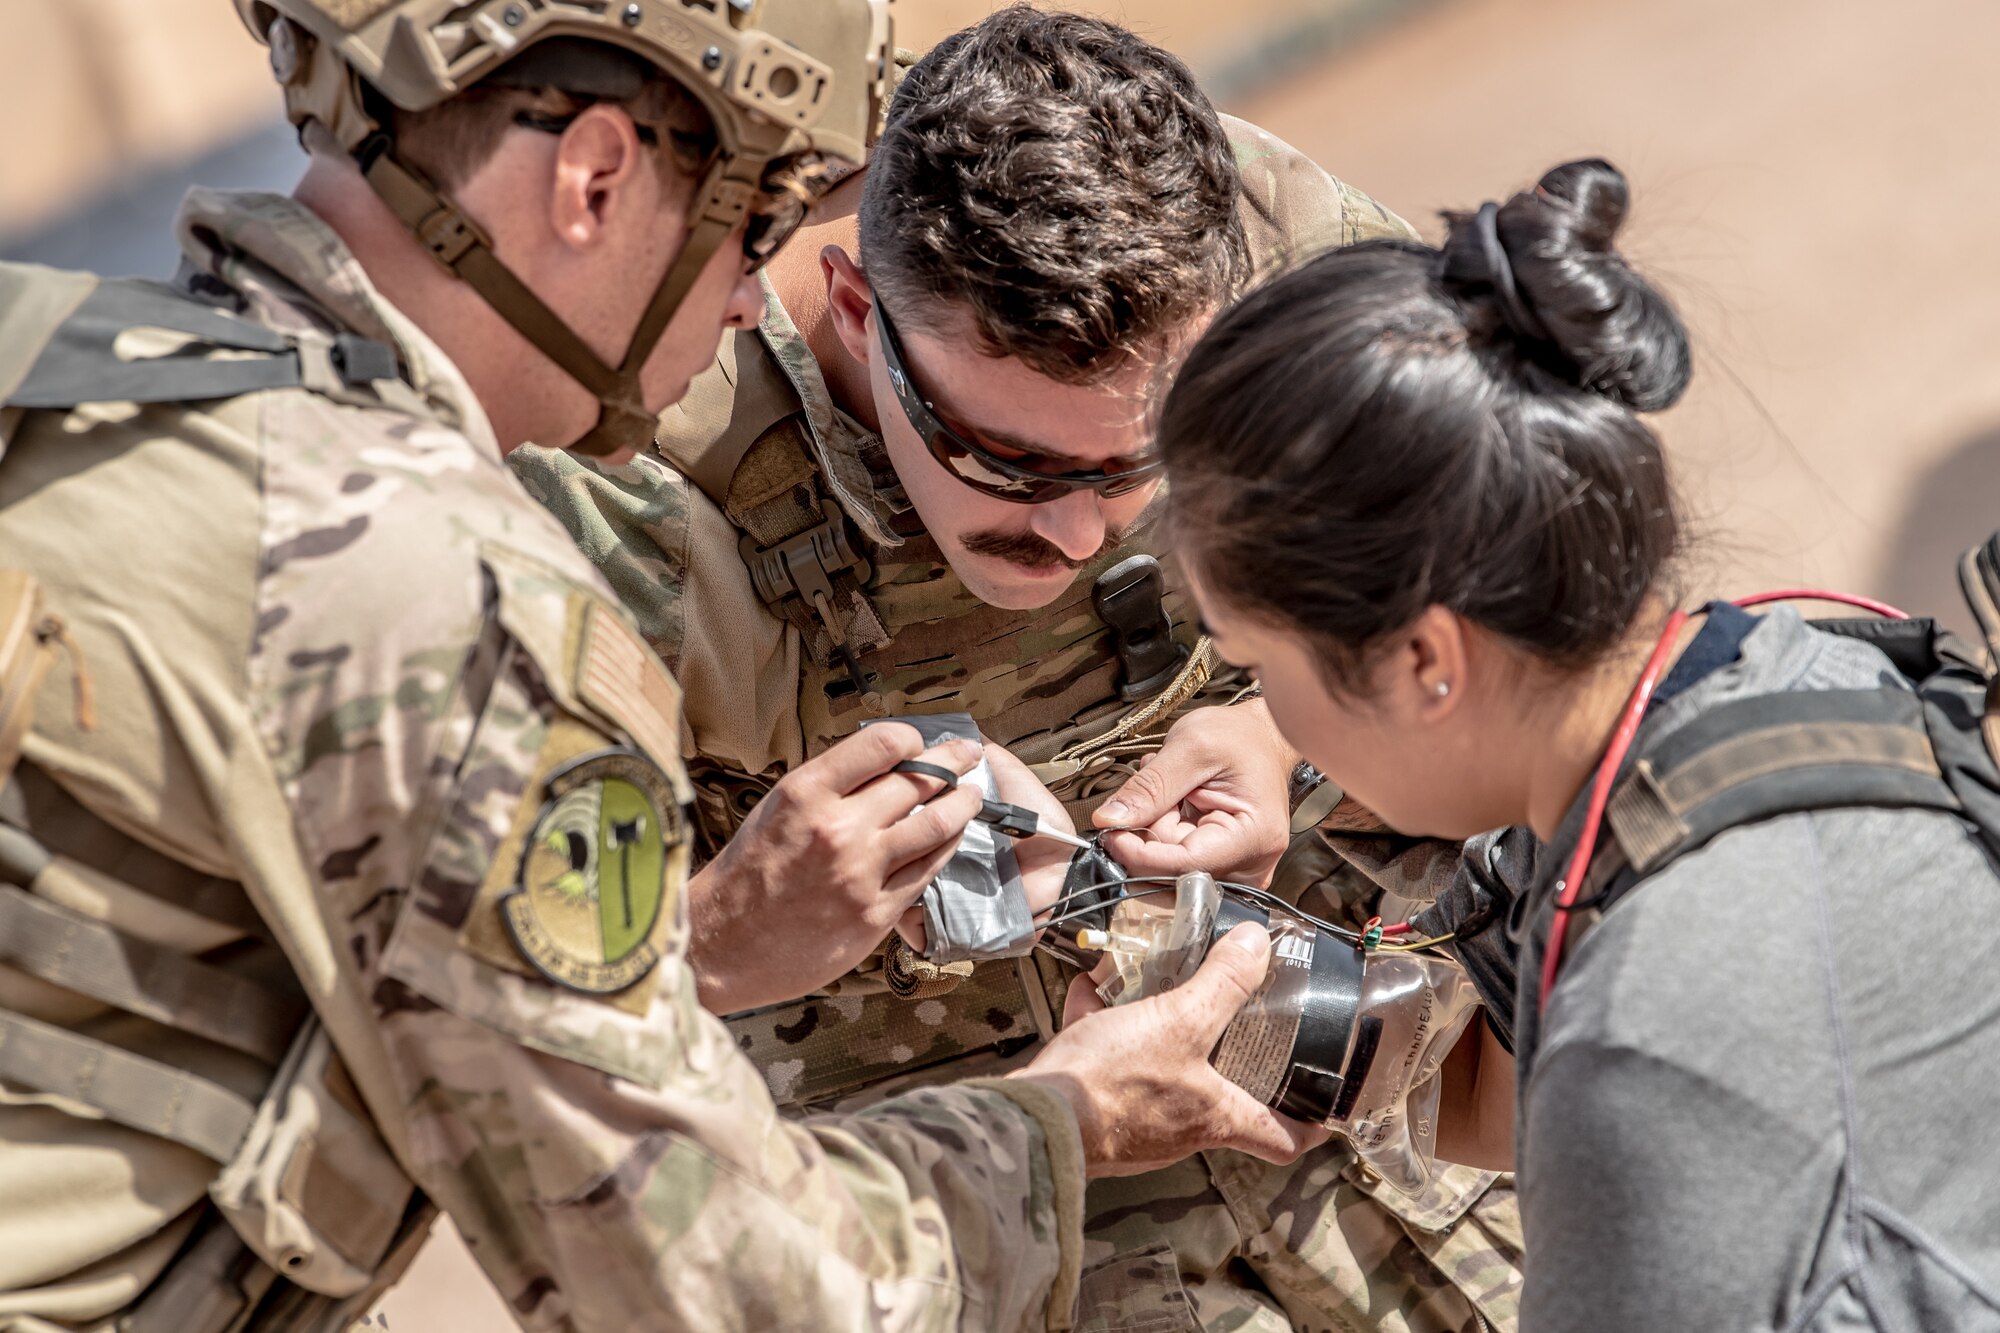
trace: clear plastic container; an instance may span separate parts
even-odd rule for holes
[[[1089,944],[1104,951],[1098,994],[1113,1005],[1172,989],[1192,977],[1212,944],[1244,919],[1264,924],[1274,943],[1264,982],[1223,1034],[1213,1058],[1218,1071],[1264,1103],[1288,1114],[1324,1124],[1352,1142],[1357,1154],[1396,1188],[1420,1194],[1432,1177],[1441,1066],[1478,1007],[1477,994],[1456,959],[1421,952],[1367,951],[1292,914],[1230,896],[1207,874],[1181,876],[1172,893],[1122,899]]]

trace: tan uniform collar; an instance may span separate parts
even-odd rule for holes
[[[497,460],[500,454],[489,420],[463,376],[435,343],[381,294],[341,238],[312,211],[291,197],[259,192],[221,191],[197,187],[185,197],[175,223],[186,265],[216,279],[251,302],[253,319],[284,332],[339,328],[396,346],[411,384],[438,419],[457,430]]]
[[[873,543],[891,547],[901,545],[903,538],[894,531],[894,519],[911,508],[899,483],[895,482],[880,435],[868,430],[835,404],[818,362],[765,273],[763,282],[766,307],[758,328],[761,339],[797,395],[807,421],[822,474],[849,516]]]

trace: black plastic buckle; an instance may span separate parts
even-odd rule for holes
[[[330,355],[333,367],[348,387],[362,387],[376,381],[400,378],[400,369],[396,350],[389,345],[350,333],[335,334]]]
[[[1172,638],[1172,625],[1163,605],[1165,582],[1158,560],[1142,553],[1120,562],[1101,574],[1093,584],[1092,601],[1099,617],[1112,631],[1114,646],[1121,663],[1120,698],[1129,702],[1147,698],[1165,689],[1185,664],[1192,650]]]

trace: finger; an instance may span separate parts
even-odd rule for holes
[[[1147,825],[1180,806],[1180,801],[1195,785],[1175,762],[1160,757],[1136,773],[1102,805],[1090,814],[1090,822],[1102,829],[1111,825]]]
[[[927,947],[927,931],[923,908],[919,905],[907,908],[899,918],[895,929],[911,950],[921,955]],[[928,883],[928,878],[918,882],[920,886]]]
[[[969,823],[980,812],[984,797],[976,786],[961,785],[909,812],[891,824],[876,841],[886,877],[911,862],[943,852],[947,860]]]
[[[1180,843],[1192,832],[1192,821],[1185,818],[1180,807],[1175,806],[1147,824],[1118,825],[1107,831],[1123,831],[1134,832],[1147,839]],[[1098,822],[1093,812],[1093,823]]]
[[[804,781],[809,773],[811,783],[837,795],[846,795],[887,771],[897,762],[917,757],[926,749],[921,733],[913,726],[900,722],[883,722],[864,727],[797,769],[796,777]]]
[[[1210,1050],[1223,1029],[1257,991],[1265,978],[1271,947],[1267,929],[1250,921],[1236,926],[1210,949],[1194,977],[1167,997],[1184,1008],[1184,1021],[1201,1051]]]
[[[1073,1023],[1103,1010],[1107,1007],[1099,995],[1090,975],[1080,974],[1072,979],[1063,1007],[1062,1026],[1066,1029]]]
[[[1278,1165],[1288,1164],[1304,1152],[1327,1141],[1332,1133],[1326,1127],[1293,1119],[1259,1103],[1227,1080],[1218,1080],[1224,1084],[1222,1116],[1227,1136],[1220,1146],[1236,1149]]]
[[[1223,871],[1225,863],[1206,860],[1201,849],[1192,845],[1195,832],[1192,826],[1179,825],[1166,831],[1149,830],[1147,835],[1125,832],[1105,834],[1107,851],[1126,872],[1133,875],[1175,876],[1197,870]]]
[[[1149,825],[1182,803],[1190,793],[1220,773],[1220,767],[1212,755],[1206,755],[1191,745],[1175,746],[1171,734],[1165,748],[1129,779],[1091,816],[1098,825]]]
[[[1055,827],[1065,832],[1075,832],[1073,823],[1061,802],[1019,758],[1001,746],[988,742],[985,747],[984,756],[993,773],[996,791],[1000,800],[1028,808],[1040,815],[1044,827]]]
[[[897,772],[892,770],[863,784],[847,796],[856,816],[868,826],[885,829],[902,819],[920,804],[938,799],[948,786],[934,775],[926,772]],[[948,770],[961,779],[978,764],[980,748],[970,741],[953,740],[925,751],[913,760],[926,766]]]
[[[1199,869],[1220,875],[1243,871],[1262,873],[1274,856],[1281,855],[1288,840],[1287,829],[1268,829],[1253,821],[1230,816],[1210,816],[1194,824],[1181,826],[1181,840],[1147,839],[1128,834],[1108,836],[1131,839],[1135,845],[1128,849],[1122,841],[1112,854],[1128,872],[1137,875],[1178,875]]]
[[[956,842],[948,843],[887,872],[883,881],[883,908],[907,915],[909,911],[922,912],[918,902],[927,886],[941,873],[956,851]]]

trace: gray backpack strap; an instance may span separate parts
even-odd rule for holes
[[[152,1059],[16,1013],[0,1010],[0,1079],[18,1087],[79,1102],[116,1123],[182,1144],[220,1164],[229,1163],[251,1128],[257,1109],[252,1102],[218,1083]]]
[[[1730,828],[1797,811],[1854,806],[1919,807],[1961,813],[1962,804],[1942,775],[1926,721],[1923,697],[1908,690],[1808,691],[1761,696],[1718,707],[1664,738],[1634,763],[1615,789],[1605,815],[1633,872],[1644,877]]]
[[[1730,829],[1797,812],[1852,807],[1925,808],[1971,817],[1932,742],[1926,697],[1920,693],[1886,688],[1877,690],[1819,691],[1759,696],[1719,706],[1649,747],[1625,768],[1606,807],[1605,819],[1615,838],[1599,847],[1576,902],[1563,950],[1569,955],[1618,901],[1647,878]]]
[[[350,333],[321,338],[288,336],[228,313],[163,284],[139,279],[100,279],[19,265],[0,266],[0,296],[24,301],[24,311],[0,328],[12,348],[0,378],[4,406],[32,409],[64,409],[91,402],[167,403],[229,398],[270,389],[298,388],[336,394],[400,376],[394,348]],[[119,346],[121,337],[138,328],[184,337],[185,345],[162,355],[135,355]]]

